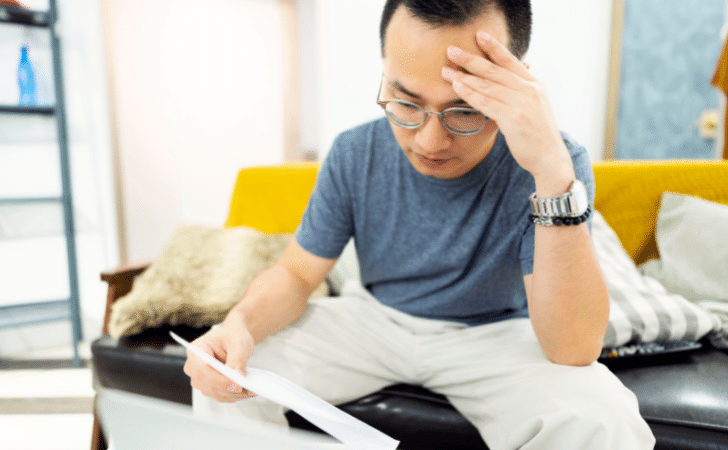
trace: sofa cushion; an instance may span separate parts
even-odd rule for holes
[[[694,446],[680,445],[664,448],[727,448],[728,440],[728,396],[726,396],[726,374],[728,370],[728,354],[722,351],[713,349],[708,344],[701,349],[691,353],[673,357],[672,362],[659,365],[613,369],[616,375],[637,397],[641,414],[655,431],[655,425],[669,428],[671,436],[682,429],[682,438],[692,440]],[[708,446],[705,442],[711,442],[714,446]],[[724,446],[716,445],[717,441]]]
[[[681,295],[721,317],[723,325],[723,336],[711,338],[712,344],[728,348],[728,264],[728,206],[691,196],[664,192],[659,210],[656,231],[656,239],[660,257],[646,262],[640,268],[641,273],[654,278],[661,282],[667,290]]]
[[[622,246],[620,240],[598,211],[594,215],[592,225],[592,235],[597,255],[608,287],[610,299],[610,317],[604,340],[604,348],[615,347],[634,342],[662,342],[688,340],[697,341],[707,334],[718,332],[721,328],[720,320],[717,316],[700,307],[695,305],[679,295],[668,293],[660,283],[652,278],[643,276],[638,271],[634,263]]]
[[[333,295],[340,295],[346,282],[351,279],[360,280],[360,269],[354,239],[351,238],[343,250],[340,256],[331,271],[328,277],[329,285]]]
[[[106,334],[92,342],[91,349],[93,365],[94,383],[102,387],[120,390],[184,404],[191,405],[192,400],[190,380],[182,370],[186,360],[186,350],[169,336],[170,330],[190,341],[194,340],[210,328],[195,328],[184,325],[174,327],[166,326],[147,329],[136,335],[113,338]]]
[[[183,225],[177,229],[159,257],[146,271],[136,278],[131,292],[113,303],[109,324],[109,334],[114,337],[137,334],[145,329],[167,324],[172,325],[185,324],[194,327],[210,326],[222,321],[228,312],[241,298],[254,278],[277,261],[292,238],[291,234],[265,234],[251,228],[241,227],[221,229],[190,225]],[[323,283],[312,293],[311,299],[329,295],[327,284]]]
[[[728,269],[728,206],[691,196],[664,192],[658,214],[656,230],[656,239],[660,258],[650,260],[641,266],[642,273],[658,279],[670,292],[678,293],[692,300],[717,300],[728,301],[728,278],[725,273]]]

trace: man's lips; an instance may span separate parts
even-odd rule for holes
[[[429,167],[437,167],[442,165],[448,162],[452,158],[431,158],[415,153],[415,154],[420,162]]]

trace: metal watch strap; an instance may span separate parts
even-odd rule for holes
[[[529,197],[531,213],[531,218],[535,224],[550,226],[556,225],[580,223],[584,221],[588,218],[589,206],[588,198],[584,184],[577,179],[572,182],[568,192],[559,196],[551,198],[537,198],[535,192]]]
[[[590,216],[592,211],[590,206],[583,215],[575,217],[543,217],[532,214],[529,215],[529,219],[536,225],[549,226],[574,225],[578,225],[587,221]]]

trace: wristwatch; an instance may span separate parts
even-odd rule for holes
[[[567,193],[553,198],[537,198],[535,192],[529,197],[531,209],[530,219],[537,225],[551,226],[556,225],[577,225],[587,220],[591,212],[586,187],[580,180],[576,179],[572,183]]]

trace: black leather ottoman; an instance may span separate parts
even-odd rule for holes
[[[689,450],[728,449],[728,354],[712,349],[703,349],[679,359],[655,366],[613,368],[614,373],[638,396],[641,412],[657,437],[657,450]],[[104,335],[92,343],[93,373],[101,386],[191,405],[191,391],[189,380],[182,370],[186,357],[185,350],[167,335],[170,328],[187,340],[193,340],[207,330],[186,327],[150,329],[141,334],[117,340]],[[338,407],[401,441],[400,448],[427,450],[483,450],[487,448],[475,428],[456,411],[444,397],[415,386],[398,384]],[[292,426],[307,429],[316,429],[292,411],[287,417]]]

